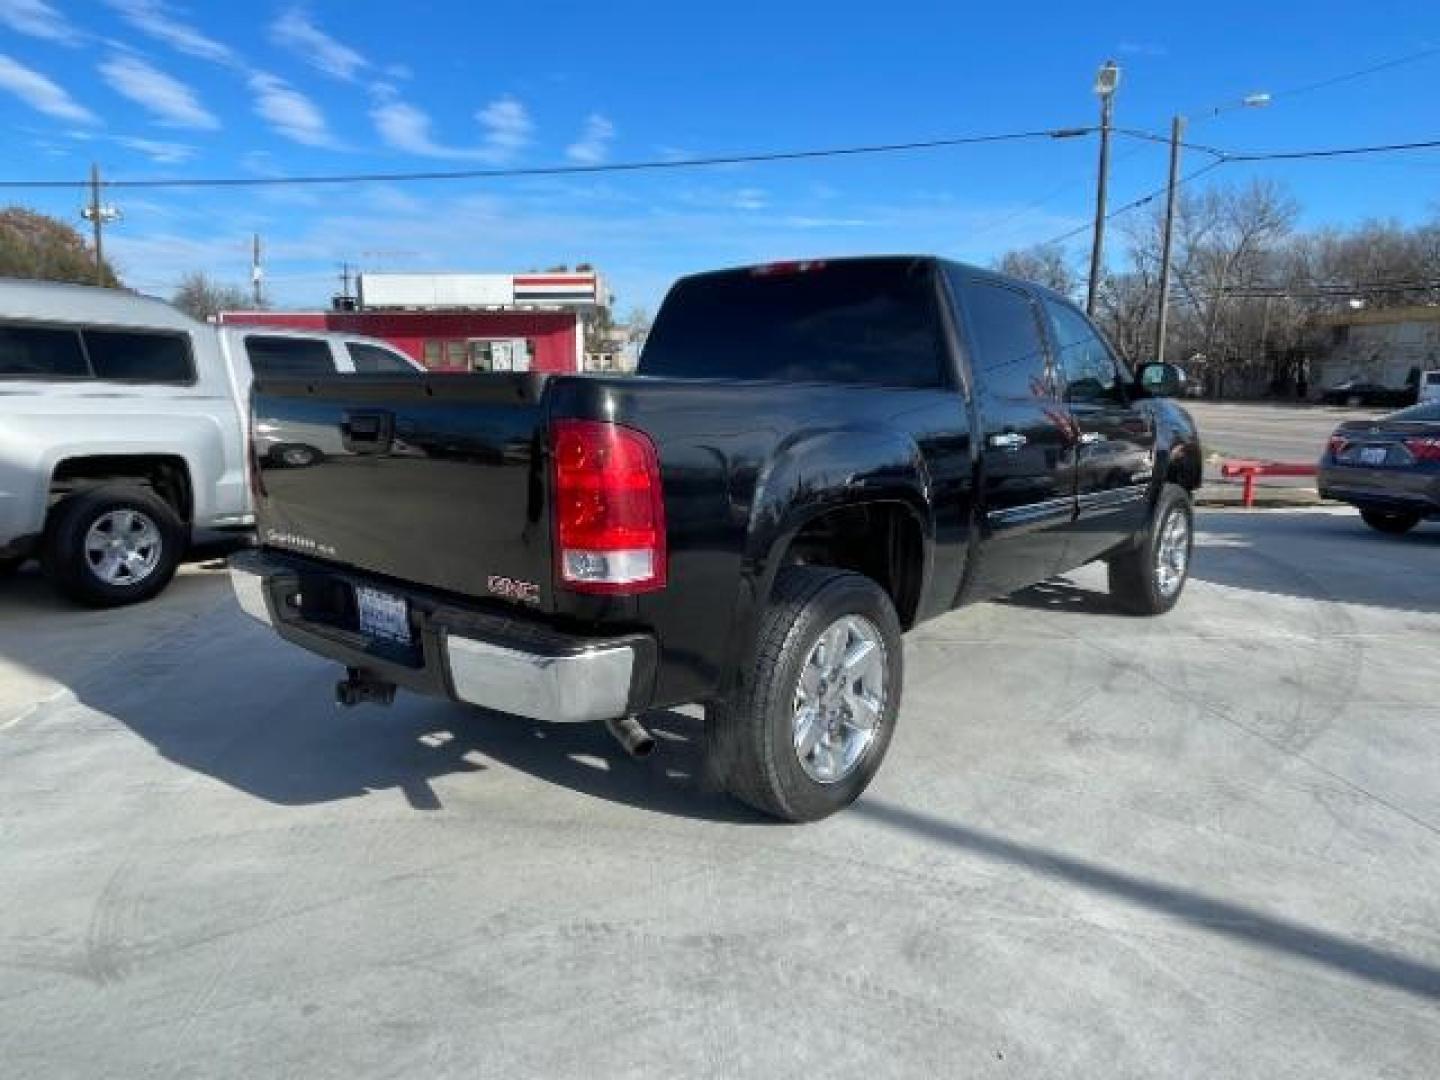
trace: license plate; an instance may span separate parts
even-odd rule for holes
[[[1382,465],[1387,461],[1388,447],[1361,447],[1359,453],[1359,460],[1362,465]]]
[[[357,586],[355,592],[359,618],[359,628],[362,635],[375,640],[405,645],[412,641],[408,615],[408,604],[404,599],[369,587]]]

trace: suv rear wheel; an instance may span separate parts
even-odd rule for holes
[[[767,814],[792,822],[815,821],[846,807],[862,793],[879,768],[893,736],[902,686],[903,660],[900,623],[889,597],[873,580],[855,573],[819,567],[793,567],[782,570],[762,621],[753,662],[730,699],[711,707],[712,751],[723,754],[725,783],[734,796]]]
[[[1157,615],[1170,611],[1178,601],[1188,577],[1193,544],[1193,512],[1188,491],[1177,484],[1167,483],[1162,488],[1146,531],[1134,546],[1109,560],[1109,590],[1113,601],[1126,612],[1139,615]]]
[[[147,488],[126,484],[112,484],[81,491],[67,497],[52,509],[41,554],[44,571],[65,594],[79,602],[99,607],[116,606],[147,600],[162,591],[176,572],[184,544],[185,528],[169,504]]]

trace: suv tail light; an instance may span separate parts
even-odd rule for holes
[[[1338,459],[1348,445],[1348,441],[1345,436],[1337,433],[1331,435],[1329,439],[1328,446],[1329,452],[1331,456]]]
[[[613,423],[579,420],[558,420],[552,426],[552,466],[557,564],[561,585],[578,592],[625,594],[657,590],[666,584],[666,534],[658,460],[653,443],[642,433]]]
[[[1440,437],[1428,437],[1409,438],[1404,441],[1406,448],[1417,461],[1434,462],[1440,462]]]

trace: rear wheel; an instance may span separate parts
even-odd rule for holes
[[[901,627],[890,598],[873,580],[855,573],[816,567],[795,567],[782,570],[763,618],[753,661],[729,699],[711,707],[711,752],[722,755],[724,782],[734,796],[771,816],[794,822],[816,821],[846,807],[862,793],[880,767],[894,732],[903,676]]]
[[[169,504],[147,488],[122,484],[99,487],[70,495],[53,508],[42,549],[42,564],[47,574],[66,595],[81,603],[104,607],[140,602],[156,595],[167,585],[177,569],[185,538],[185,528]]]
[[[1193,514],[1189,493],[1178,484],[1166,483],[1162,489],[1146,532],[1136,545],[1108,561],[1109,590],[1113,601],[1123,610],[1136,615],[1157,615],[1170,611],[1178,601],[1188,577],[1193,544]]]
[[[1413,512],[1395,512],[1361,508],[1360,513],[1364,522],[1371,527],[1384,533],[1396,535],[1403,534],[1414,528],[1421,521],[1421,515]]]

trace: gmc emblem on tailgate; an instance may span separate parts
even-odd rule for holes
[[[522,603],[533,604],[539,603],[538,585],[498,575],[490,575],[487,580],[487,588],[491,594]]]

